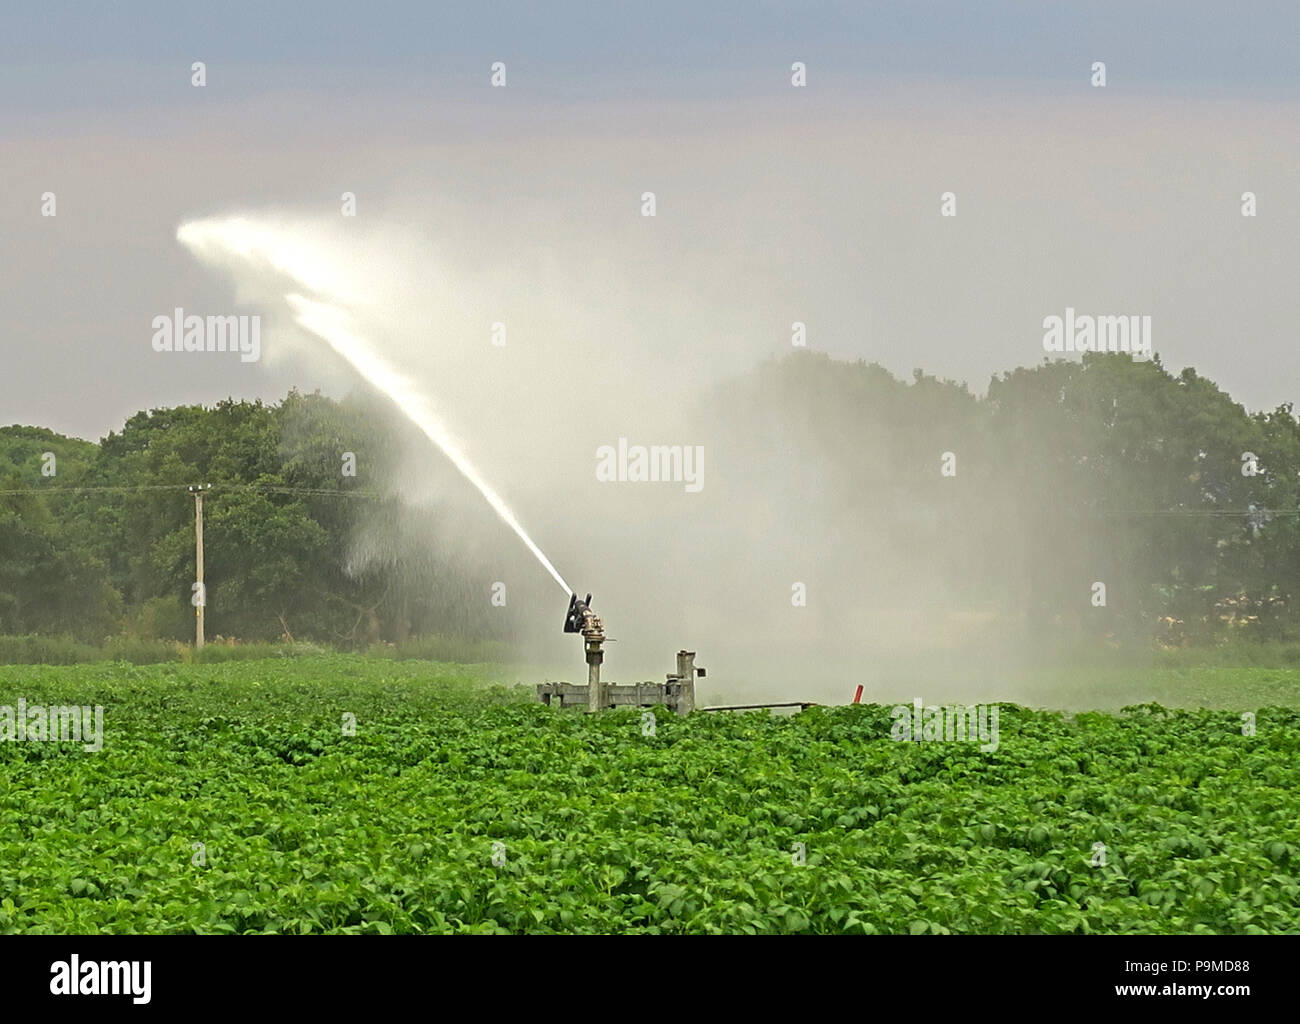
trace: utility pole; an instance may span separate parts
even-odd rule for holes
[[[204,615],[206,600],[206,591],[204,583],[203,501],[204,494],[212,485],[193,485],[188,488],[195,500],[196,585],[194,589],[195,595],[192,601],[196,610],[196,635],[195,644],[196,650],[201,650],[205,644]]]

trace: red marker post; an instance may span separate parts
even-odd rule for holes
[[[860,702],[863,691],[863,684],[858,684],[856,692],[852,702],[856,704]]]

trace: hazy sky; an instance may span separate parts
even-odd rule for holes
[[[311,4],[247,4],[5,5],[0,13],[0,310],[0,423],[33,423],[95,439],[141,408],[238,396],[278,399],[290,385],[346,389],[335,369],[278,351],[272,330],[261,363],[154,353],[151,319],[178,306],[200,315],[255,311],[175,241],[176,226],[195,215],[282,214],[353,232],[367,253],[402,238],[403,282],[446,313],[437,344],[462,347],[464,365],[493,358],[487,324],[507,318],[512,342],[562,361],[566,335],[636,371],[655,364],[690,382],[790,351],[790,323],[807,323],[809,347],[879,361],[900,375],[918,366],[984,388],[991,373],[1041,360],[1042,318],[1065,311],[1152,315],[1154,344],[1168,366],[1195,365],[1252,409],[1300,398],[1300,349],[1295,342],[1300,10],[1293,4],[1059,4]],[[493,61],[506,62],[508,87],[489,86]],[[357,193],[357,218],[340,217],[342,192]],[[957,217],[939,217],[943,191],[957,194]],[[1241,217],[1242,192],[1257,193],[1258,217]],[[656,192],[657,217],[641,218],[640,195]],[[1091,87],[1092,62],[1106,61],[1107,87]],[[792,62],[807,64],[807,88],[791,87]],[[42,193],[56,193],[57,216],[41,217]],[[192,62],[206,62],[206,86],[191,86]]]

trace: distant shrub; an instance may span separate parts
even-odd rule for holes
[[[123,636],[107,638],[97,660],[125,661],[138,665],[155,664],[180,660],[186,646],[176,641]]]
[[[185,602],[172,597],[155,597],[146,600],[140,608],[125,620],[123,631],[126,635],[139,637],[144,639],[185,640],[193,635],[194,626],[193,609]]]
[[[330,647],[309,642],[258,642],[236,644],[208,643],[200,653],[185,645],[183,660],[188,663],[202,663],[206,664],[245,661],[279,657],[292,658],[323,655],[335,653]]]
[[[505,642],[473,640],[441,635],[414,637],[398,645],[388,644],[376,644],[365,650],[368,655],[399,660],[423,660],[464,664],[495,663],[504,663],[512,660],[513,649]]]
[[[100,645],[87,644],[69,637],[33,635],[0,636],[0,665],[36,664],[67,665],[109,661],[145,665],[166,663],[209,664],[267,659],[312,657],[337,653],[333,647],[310,642],[273,642],[239,643],[215,638],[199,652],[189,643],[165,639],[153,639],[131,635],[109,637]],[[475,641],[443,636],[431,636],[412,639],[398,646],[387,644],[374,645],[364,652],[367,656],[393,660],[421,660],[467,664],[505,663],[511,661],[511,650],[505,643]]]
[[[38,664],[67,665],[105,660],[105,655],[96,647],[68,637],[31,634],[32,635],[0,636],[0,664]]]

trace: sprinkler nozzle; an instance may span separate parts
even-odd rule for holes
[[[577,633],[581,632],[585,623],[585,614],[588,610],[593,596],[589,592],[584,600],[580,600],[576,593],[572,593],[564,624],[563,631],[567,633]]]

